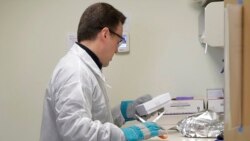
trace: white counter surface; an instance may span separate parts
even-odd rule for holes
[[[163,140],[158,137],[155,137],[148,140],[146,141],[214,141],[217,139],[213,138],[191,138],[185,137],[175,130],[168,130],[168,139]],[[161,126],[166,129],[170,129],[170,128],[175,126],[177,122],[186,117],[188,115],[171,115],[173,116],[168,115],[164,115],[161,119],[156,122]],[[140,123],[137,121],[134,121],[126,123],[125,127],[127,126],[134,125]],[[156,117],[151,117],[153,118],[148,120],[151,121],[153,121],[151,120],[155,118]]]
[[[175,130],[168,130],[168,139],[165,140],[166,141],[214,141],[217,139],[215,138],[191,138],[185,137]],[[188,115],[164,115],[157,123],[163,127],[163,128],[168,129],[175,126],[177,122],[186,117]],[[164,141],[164,140],[159,138],[160,137],[155,137],[148,140],[151,141]]]
[[[168,139],[164,140],[157,137],[149,139],[148,141],[215,141],[215,138],[188,138],[183,136],[179,133],[176,131],[169,131],[168,135]]]

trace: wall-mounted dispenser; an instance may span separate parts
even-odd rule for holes
[[[199,19],[200,25],[200,34],[199,36],[201,43],[211,47],[224,47],[224,2],[222,1],[218,1],[220,2],[212,2],[206,5],[206,6],[203,13],[201,13],[201,15]]]

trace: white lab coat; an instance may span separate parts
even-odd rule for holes
[[[105,79],[101,71],[89,55],[81,48],[76,44],[74,44],[67,54],[60,60],[53,73],[52,78],[46,91],[46,95],[44,101],[44,107],[41,131],[40,141],[124,141],[125,139],[124,135],[121,129],[114,125],[106,89]]]

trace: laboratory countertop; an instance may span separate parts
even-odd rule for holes
[[[191,138],[185,137],[178,132],[176,131],[169,131],[168,134],[168,138],[164,140],[165,139],[160,139],[159,137],[155,137],[148,140],[149,141],[215,141],[215,138]]]
[[[156,137],[146,140],[149,141],[214,141],[217,139],[215,138],[193,138],[185,137],[180,133],[176,130],[168,130],[168,138],[166,139],[162,139],[158,137]],[[169,115],[167,116],[165,115],[161,117],[162,118],[158,120],[157,123],[163,127],[165,129],[169,129],[175,126],[177,122],[186,117],[186,115]],[[127,122],[126,126],[135,125],[133,124],[138,124],[138,121],[133,121],[128,123]],[[151,117],[153,118],[148,120],[151,121],[153,121],[151,120],[155,118],[156,117]]]

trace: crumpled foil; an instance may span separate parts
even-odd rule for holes
[[[224,121],[223,114],[221,114],[211,111],[206,111],[193,115],[189,116],[182,120],[177,123],[177,130],[183,135],[187,137],[217,137],[224,129]]]

